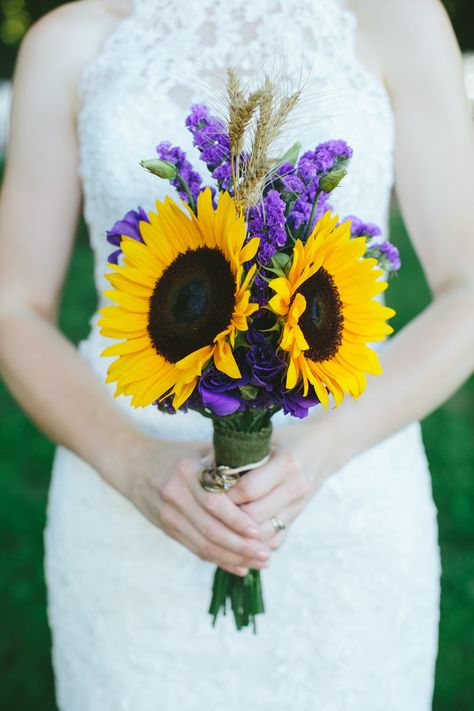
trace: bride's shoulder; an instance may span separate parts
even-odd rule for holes
[[[429,32],[435,33],[449,24],[448,16],[441,0],[348,0],[348,5],[357,16],[361,25],[370,35],[373,41],[388,48],[397,46],[397,54],[401,55],[400,48],[400,41],[416,37],[418,46],[420,42],[420,31],[424,42],[429,40]]]
[[[381,73],[385,78],[399,83],[432,73],[433,63],[440,51],[452,49],[454,36],[447,13],[441,0],[348,0],[348,5],[358,19],[358,25],[363,44],[377,59]]]
[[[132,11],[133,0],[76,0],[62,5],[46,14],[31,27],[23,40],[18,61],[19,70],[25,73],[33,72],[36,76],[42,71],[48,81],[66,83],[71,90],[71,96],[75,97],[82,70],[100,51],[108,35],[113,32],[116,25]]]

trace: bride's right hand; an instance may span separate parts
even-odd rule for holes
[[[270,547],[260,540],[258,526],[252,517],[235,504],[226,493],[213,493],[204,491],[199,482],[199,474],[202,468],[202,458],[208,448],[197,442],[167,441],[145,436],[140,438],[139,446],[130,448],[115,464],[113,477],[106,477],[123,495],[127,497],[144,516],[170,536],[184,545],[201,559],[209,561],[234,574],[245,575],[249,568],[260,569],[268,566],[271,553]]]

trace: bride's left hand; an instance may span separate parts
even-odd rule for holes
[[[274,516],[289,527],[302,511],[324,481],[337,468],[332,454],[333,450],[326,428],[324,434],[320,427],[313,422],[307,422],[275,428],[273,438],[271,457],[267,464],[245,474],[234,487],[227,492],[228,496],[245,511],[252,516],[259,525],[262,540],[273,550],[278,549],[286,538],[289,529],[276,532],[271,520]]]

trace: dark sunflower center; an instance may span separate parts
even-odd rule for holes
[[[320,268],[317,273],[304,282],[298,290],[306,299],[306,308],[299,320],[299,324],[309,345],[309,350],[304,354],[313,361],[323,361],[332,358],[337,352],[341,344],[343,324],[342,306],[337,288],[332,277],[324,268]]]
[[[202,347],[212,343],[216,335],[229,326],[234,308],[235,281],[229,264],[220,250],[204,247],[181,254],[167,267],[157,282],[151,298],[148,322],[148,332],[156,351],[170,362],[174,363]]]

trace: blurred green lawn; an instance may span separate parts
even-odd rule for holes
[[[50,640],[46,618],[45,590],[42,566],[46,497],[54,447],[29,422],[12,400],[0,380],[0,607],[1,611],[0,664],[2,679],[0,690],[0,710],[5,711],[54,711],[53,683],[50,661]],[[474,707],[474,686],[472,680],[474,652],[474,381],[471,380],[449,401],[422,424],[433,477],[434,494],[439,513],[440,538],[443,560],[443,587],[439,652],[434,711],[471,711]],[[95,296],[92,284],[92,259],[83,229],[78,239],[65,291],[61,320],[65,332],[75,343],[87,334],[87,319],[95,307]],[[394,212],[392,219],[392,236],[401,249],[403,267],[401,275],[392,281],[388,302],[398,310],[395,326],[399,329],[429,302],[428,290],[398,214]]]

